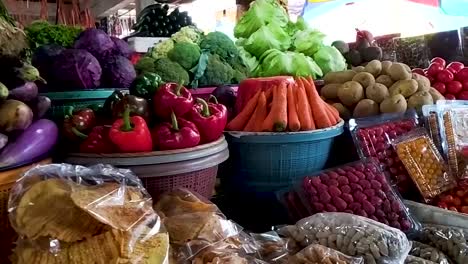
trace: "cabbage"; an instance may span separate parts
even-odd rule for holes
[[[308,28],[309,28],[307,23],[301,16],[297,19],[296,23],[289,21],[287,25],[286,26],[285,31],[292,37],[298,32],[308,30]]]
[[[133,65],[130,60],[122,56],[110,56],[105,58],[101,63],[102,69],[102,85],[109,88],[129,88],[132,83],[136,77],[136,72]]]
[[[44,45],[36,49],[32,57],[32,65],[38,69],[41,77],[42,77],[47,81],[49,81],[51,75],[53,70],[52,66],[56,58],[59,54],[66,49],[56,44],[51,44],[49,45]]]
[[[64,51],[57,55],[53,64],[52,81],[60,90],[69,89],[91,89],[99,86],[102,72],[101,66],[96,58],[90,53],[85,50],[74,49],[70,49]]]
[[[92,55],[98,59],[101,59],[108,55],[112,53],[115,48],[115,45],[111,38],[103,31],[99,29],[90,28],[84,31],[80,34],[75,42],[74,47],[76,49],[82,49],[86,50],[92,54]]]
[[[289,18],[287,13],[284,8],[280,6],[277,0],[255,0],[251,5],[249,9],[241,18],[236,25],[234,29],[234,34],[236,38],[247,38],[261,27],[270,23],[275,22],[282,27],[287,25]]]
[[[113,54],[118,55],[120,55],[129,59],[130,59],[133,52],[127,42],[119,38],[115,37],[111,37],[111,38],[114,43],[114,50]]]
[[[304,55],[304,54],[293,52],[282,52],[278,50],[273,49],[265,52],[260,60],[260,64],[254,71],[254,75],[260,77],[278,76],[282,75],[301,76],[313,76],[315,79],[323,75],[321,70],[315,62],[311,58]]]
[[[276,49],[281,51],[285,51],[290,47],[291,43],[290,37],[278,24],[274,23],[270,23],[269,25],[263,26],[257,31],[250,36],[247,40],[244,45],[245,50],[258,58],[260,58],[264,52],[270,49]]]
[[[308,56],[311,56],[315,54],[323,45],[323,41],[326,36],[326,35],[317,30],[309,29],[308,30],[302,31],[298,31],[294,36],[294,45],[295,49],[293,49],[297,52],[303,53]]]
[[[242,47],[238,47],[240,57],[241,57],[244,64],[247,68],[249,72],[253,71],[258,65],[259,64],[257,59],[249,53]]]
[[[324,75],[330,72],[334,72],[346,70],[347,66],[346,61],[342,54],[339,51],[339,50],[332,46],[324,46],[318,50],[313,56],[314,60],[315,60],[322,70]]]

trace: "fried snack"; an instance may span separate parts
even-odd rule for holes
[[[165,233],[161,233],[151,234],[151,230],[148,228],[143,228],[140,233],[135,234],[135,232],[125,232],[117,230],[113,230],[113,233],[116,239],[120,241],[121,249],[120,247],[121,256],[116,263],[129,264],[138,264],[142,263],[147,264],[154,264],[164,263],[167,259],[167,254],[169,247],[169,236]]]
[[[362,259],[353,258],[333,249],[329,248],[316,244],[312,244],[301,251],[289,259],[288,259],[287,263],[294,264],[345,264],[362,263]]]
[[[238,255],[237,248],[233,247],[231,244],[223,242],[219,242],[215,244],[204,249],[199,253],[195,257],[192,261],[192,264],[247,264],[249,263],[247,259]]]
[[[213,242],[219,241],[219,240],[224,238],[222,224],[223,219],[215,213],[209,212],[202,213],[195,213],[179,215],[164,218],[163,222],[169,234],[172,243],[184,245],[187,242],[197,239]]]
[[[217,212],[218,210],[217,206],[211,203],[202,201],[198,197],[187,190],[178,190],[162,195],[158,202],[155,204],[154,208],[158,213],[162,217],[169,217],[177,215],[192,213],[203,212]]]
[[[141,193],[136,188],[127,186],[125,189],[121,189],[118,183],[105,183],[97,186],[78,186],[72,190],[71,198],[78,207],[88,212],[98,220],[118,230],[127,231],[135,225],[144,221],[147,223],[154,220],[154,212],[152,208],[150,200],[145,200]]]
[[[71,186],[74,183],[59,179],[49,179],[34,184],[31,188],[24,193],[17,208],[15,220],[16,228],[18,233],[25,236],[30,239],[36,239],[42,237],[52,237],[65,242],[75,242],[92,236],[101,232],[106,226],[101,223],[79,208],[75,206],[70,196]]]

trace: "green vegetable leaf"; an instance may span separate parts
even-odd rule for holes
[[[326,35],[317,30],[311,29],[303,31],[298,31],[294,36],[294,51],[298,52],[303,53],[308,56],[311,56],[317,52],[323,45],[323,41]]]
[[[346,61],[342,54],[335,47],[329,46],[324,46],[318,50],[313,56],[314,60],[315,60],[322,70],[324,75],[330,72],[334,72],[346,70],[347,66]]]
[[[194,88],[198,87],[198,82],[199,80],[204,74],[208,64],[208,61],[210,54],[209,52],[203,52],[200,57],[199,60],[198,64],[193,68],[190,70],[193,74],[194,76],[193,80],[190,85],[191,85],[192,88]]]
[[[260,64],[254,71],[255,76],[262,77],[277,76],[281,75],[302,76],[312,76],[315,78],[322,76],[322,71],[318,66],[311,58],[304,55],[304,54],[293,52],[283,52],[276,50],[272,49],[264,53],[260,60]]]
[[[260,58],[264,52],[270,49],[276,49],[282,51],[287,50],[291,45],[291,39],[289,35],[275,22],[262,27],[248,38],[244,45],[245,50],[258,58]]]
[[[249,53],[242,47],[238,47],[240,57],[241,57],[244,64],[247,68],[249,72],[252,72],[258,65],[259,64],[257,59]]]

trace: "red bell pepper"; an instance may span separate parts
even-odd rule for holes
[[[72,141],[79,141],[86,138],[86,134],[93,128],[96,122],[96,118],[93,110],[88,108],[81,109],[76,111],[74,111],[72,107],[69,107],[69,112],[66,116],[63,125],[63,133],[66,138]]]
[[[80,153],[113,153],[115,150],[114,144],[112,142],[109,138],[109,132],[110,128],[106,126],[95,126],[85,140],[80,144]]]
[[[114,122],[110,131],[109,132],[109,138],[116,146],[120,152],[124,152],[128,153],[133,152],[147,152],[152,151],[152,147],[153,147],[151,135],[146,122],[142,117],[138,116],[130,117],[130,108],[127,107],[123,114],[123,118],[119,119]]]
[[[221,137],[222,134],[227,123],[227,108],[222,104],[218,104],[216,97],[212,96],[211,95],[210,99],[214,99],[215,103],[208,103],[204,100],[200,98],[197,98],[197,102],[192,109],[189,116],[190,116],[189,120],[193,122],[199,130],[201,137],[201,143],[206,143],[214,141]]]
[[[173,111],[178,118],[184,115],[189,112],[193,105],[194,101],[190,91],[181,85],[174,83],[166,83],[161,86],[159,90],[155,94],[153,100],[154,109],[157,116],[167,119],[171,118],[171,114]]]
[[[154,128],[152,132],[153,139],[155,143],[155,147],[160,150],[168,150],[188,148],[196,146],[200,143],[200,135],[197,128],[193,123],[181,118],[176,117],[175,113],[171,113],[172,124],[167,122],[161,124]]]

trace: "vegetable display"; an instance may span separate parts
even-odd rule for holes
[[[26,35],[20,28],[16,27],[15,22],[8,12],[3,1],[0,4],[0,26],[2,29],[0,32],[0,57],[19,57],[23,51],[28,47],[27,42]]]
[[[44,45],[58,45],[66,48],[70,48],[73,46],[74,42],[77,37],[83,30],[82,28],[72,26],[62,25],[53,25],[46,21],[36,21],[25,27],[25,31],[30,46],[32,50],[34,50]]]
[[[360,66],[365,66],[365,64],[373,60],[381,60],[383,55],[382,48],[378,47],[377,43],[374,39],[373,35],[369,31],[356,29],[356,41],[351,49],[348,44],[342,41],[336,41],[331,44],[335,47],[345,56],[346,60],[350,65],[355,67]]]

